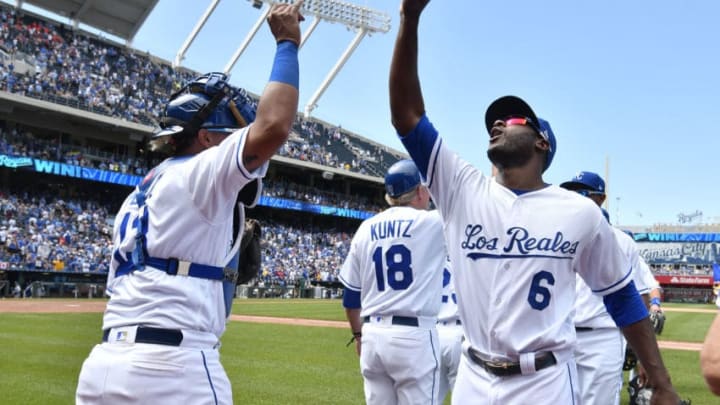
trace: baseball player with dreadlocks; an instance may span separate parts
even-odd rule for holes
[[[342,267],[339,279],[345,286],[343,303],[360,358],[360,368],[363,376],[366,402],[372,405],[435,404],[438,397],[439,362],[436,323],[441,300],[442,275],[447,255],[444,240],[442,222],[437,211],[428,211],[430,195],[426,187],[421,184],[420,173],[412,160],[401,160],[389,168],[385,178],[386,198],[390,208],[362,222],[353,238],[348,255]]]
[[[515,96],[502,97],[491,103],[485,114],[485,127],[489,133],[487,155],[499,172],[491,179],[452,152],[443,141],[426,114],[418,73],[418,30],[421,13],[430,0],[402,0],[400,24],[390,69],[389,87],[392,122],[407,150],[419,169],[445,224],[445,236],[452,265],[459,310],[466,338],[452,398],[454,404],[480,403],[487,404],[580,404],[574,355],[575,331],[572,317],[577,272],[595,293],[602,296],[610,314],[644,363],[653,386],[655,403],[677,405],[679,400],[661,358],[647,312],[630,276],[630,269],[611,228],[595,204],[582,196],[543,182],[543,172],[551,165],[558,144],[548,122],[540,119],[526,102]],[[465,80],[478,80],[470,71]]]
[[[297,111],[299,72],[297,52],[300,41],[301,0],[293,4],[274,5],[267,21],[278,45],[269,81],[256,109],[245,92],[230,85],[225,74],[211,73],[198,78],[171,97],[161,119],[161,130],[153,138],[172,152],[172,156],[153,169],[123,203],[117,215],[113,232],[114,248],[107,286],[110,297],[103,320],[102,344],[96,345],[84,363],[80,373],[76,396],[77,404],[231,404],[233,400],[230,382],[219,359],[219,340],[224,331],[232,295],[223,291],[234,287],[237,273],[227,266],[237,255],[240,238],[232,245],[234,213],[243,217],[243,205],[253,205],[261,191],[260,179],[266,174],[269,159],[286,140]]]

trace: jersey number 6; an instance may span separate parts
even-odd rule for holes
[[[528,296],[528,301],[531,307],[536,310],[543,310],[549,305],[551,298],[551,291],[546,287],[541,285],[541,281],[545,281],[547,285],[551,286],[555,284],[554,276],[549,271],[540,271],[533,276]]]
[[[382,248],[378,247],[374,250],[372,258],[375,265],[375,272],[377,281],[378,291],[385,291],[385,275],[387,272],[387,282],[390,287],[395,290],[403,290],[407,289],[413,280],[411,264],[412,262],[410,250],[404,245],[403,244],[393,245],[383,255]],[[383,257],[388,268],[384,268]]]

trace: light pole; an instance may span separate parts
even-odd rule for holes
[[[616,197],[616,220],[615,222],[616,226],[620,226],[620,197]]]
[[[387,33],[390,29],[391,17],[386,13],[369,8],[337,0],[306,0],[301,7],[301,11],[304,16],[314,16],[311,24],[304,32],[300,45],[302,47],[321,21],[344,24],[348,29],[356,32],[355,36],[308,102],[305,108],[305,115],[309,116],[313,109],[317,107],[317,102],[365,36],[378,32]],[[268,16],[272,5],[285,3],[290,4],[295,0],[248,0],[255,9],[262,9],[265,3],[267,6],[234,53],[222,71],[226,74],[230,72],[239,58],[248,46]],[[173,65],[178,66],[182,62],[185,53],[216,7],[220,0],[213,0],[194,28],[177,54]]]

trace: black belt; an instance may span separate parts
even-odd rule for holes
[[[481,366],[488,372],[497,376],[509,376],[521,374],[521,367],[519,362],[486,361],[481,359],[471,347],[468,351],[469,358],[475,363]],[[535,357],[535,370],[538,371],[557,364],[557,361],[552,352],[543,352],[537,354]]]
[[[398,316],[392,316],[392,321],[390,322],[394,325],[398,325],[418,327],[419,325],[418,319],[416,317]],[[364,322],[370,322],[371,316],[364,316]]]
[[[590,327],[575,327],[576,332],[582,332],[591,331],[595,329],[591,327]]]
[[[460,320],[458,319],[454,321],[438,321],[438,324],[447,325],[460,325],[462,324]]]
[[[156,344],[172,346],[179,346],[183,339],[182,331],[178,330],[147,327],[137,327],[135,338],[135,343],[141,343]],[[109,337],[110,329],[103,330],[103,342],[107,342]]]

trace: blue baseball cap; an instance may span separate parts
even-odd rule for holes
[[[421,176],[417,167],[413,161],[409,159],[405,159],[397,162],[390,167],[385,177],[385,186],[387,195],[393,198],[396,198],[416,188],[421,182]]]
[[[549,167],[554,157],[557,146],[556,138],[548,121],[538,117],[527,103],[517,96],[508,95],[497,99],[491,103],[486,112],[485,118],[486,128],[489,134],[495,121],[505,119],[511,116],[521,116],[531,119],[538,127],[540,136],[544,138],[550,145],[543,170],[544,172]]]
[[[560,187],[570,190],[576,191],[577,190],[589,190],[597,192],[605,193],[605,182],[598,174],[587,171],[581,171],[574,176],[572,180],[562,183]]]

